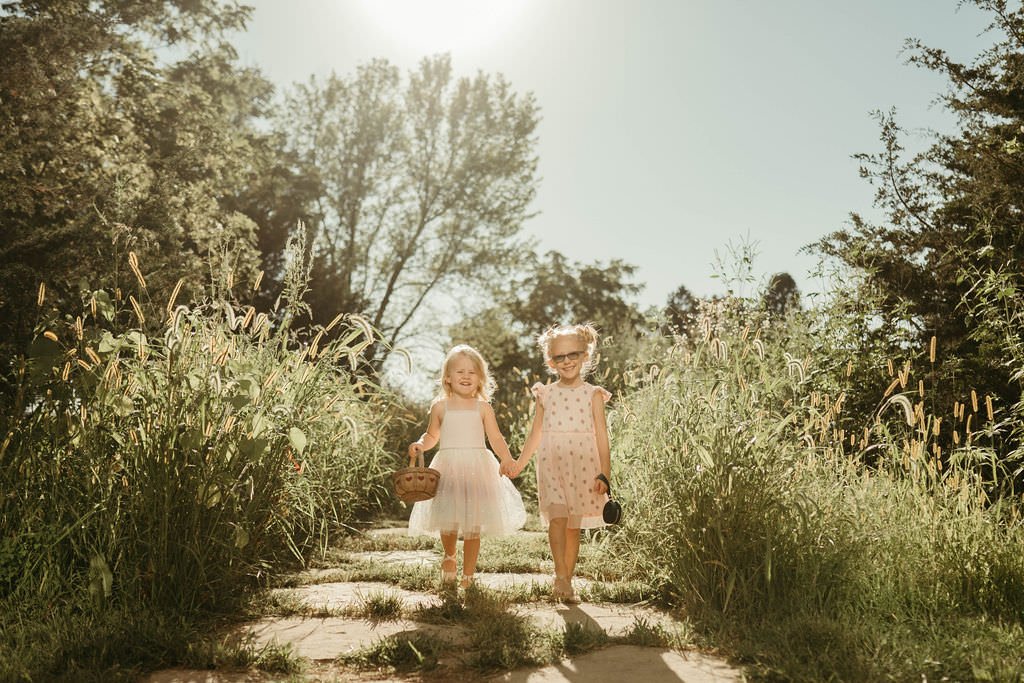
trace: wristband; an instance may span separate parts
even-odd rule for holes
[[[602,473],[594,478],[599,481],[604,482],[610,493],[610,483],[606,476]]]

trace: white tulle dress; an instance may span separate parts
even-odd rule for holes
[[[445,401],[445,410],[441,420],[439,448],[429,465],[441,474],[435,498],[415,503],[409,519],[409,534],[423,534],[459,532],[465,538],[475,538],[485,535],[502,535],[514,532],[525,524],[526,514],[522,499],[514,484],[506,477],[500,475],[498,460],[486,446],[481,403],[470,409],[449,409]]]

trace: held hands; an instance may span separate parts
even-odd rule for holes
[[[502,475],[507,476],[511,479],[517,477],[520,471],[519,463],[514,458],[508,458],[501,461],[499,468],[499,474]]]

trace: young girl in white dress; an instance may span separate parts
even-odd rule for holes
[[[513,462],[508,446],[497,424],[494,412],[488,401],[495,385],[479,352],[467,345],[459,345],[449,351],[444,361],[439,382],[441,390],[431,407],[426,432],[408,447],[410,459],[440,443],[440,448],[429,465],[441,473],[435,498],[414,504],[409,523],[409,534],[439,532],[444,551],[441,567],[442,583],[453,583],[456,578],[456,550],[459,533],[463,538],[463,588],[472,583],[482,535],[505,535],[521,528],[526,520],[526,513],[520,494],[510,479],[501,475],[494,454],[486,448],[485,438],[500,459],[502,471],[509,468]]]
[[[590,324],[551,327],[540,336],[538,342],[550,372],[558,377],[558,381],[544,385],[537,383],[532,389],[536,402],[534,419],[519,459],[502,470],[515,477],[525,468],[534,452],[538,452],[537,485],[541,520],[548,525],[548,537],[555,568],[552,596],[558,600],[573,603],[579,602],[571,583],[579,551],[581,529],[604,527],[602,511],[607,498],[610,474],[610,452],[604,404],[612,397],[607,390],[583,381],[593,366],[598,334]]]

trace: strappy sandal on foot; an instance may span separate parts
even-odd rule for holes
[[[460,583],[460,587],[464,589],[468,588],[475,583],[473,575],[463,575],[462,579]]]
[[[455,554],[449,555],[445,554],[441,564],[441,583],[447,585],[456,583],[456,573],[457,563]],[[452,567],[451,571],[444,570],[444,564],[451,561]]]
[[[563,577],[556,576],[554,582],[552,589],[552,597],[554,600],[568,604],[579,604],[580,600],[574,591],[571,583],[571,579]]]

